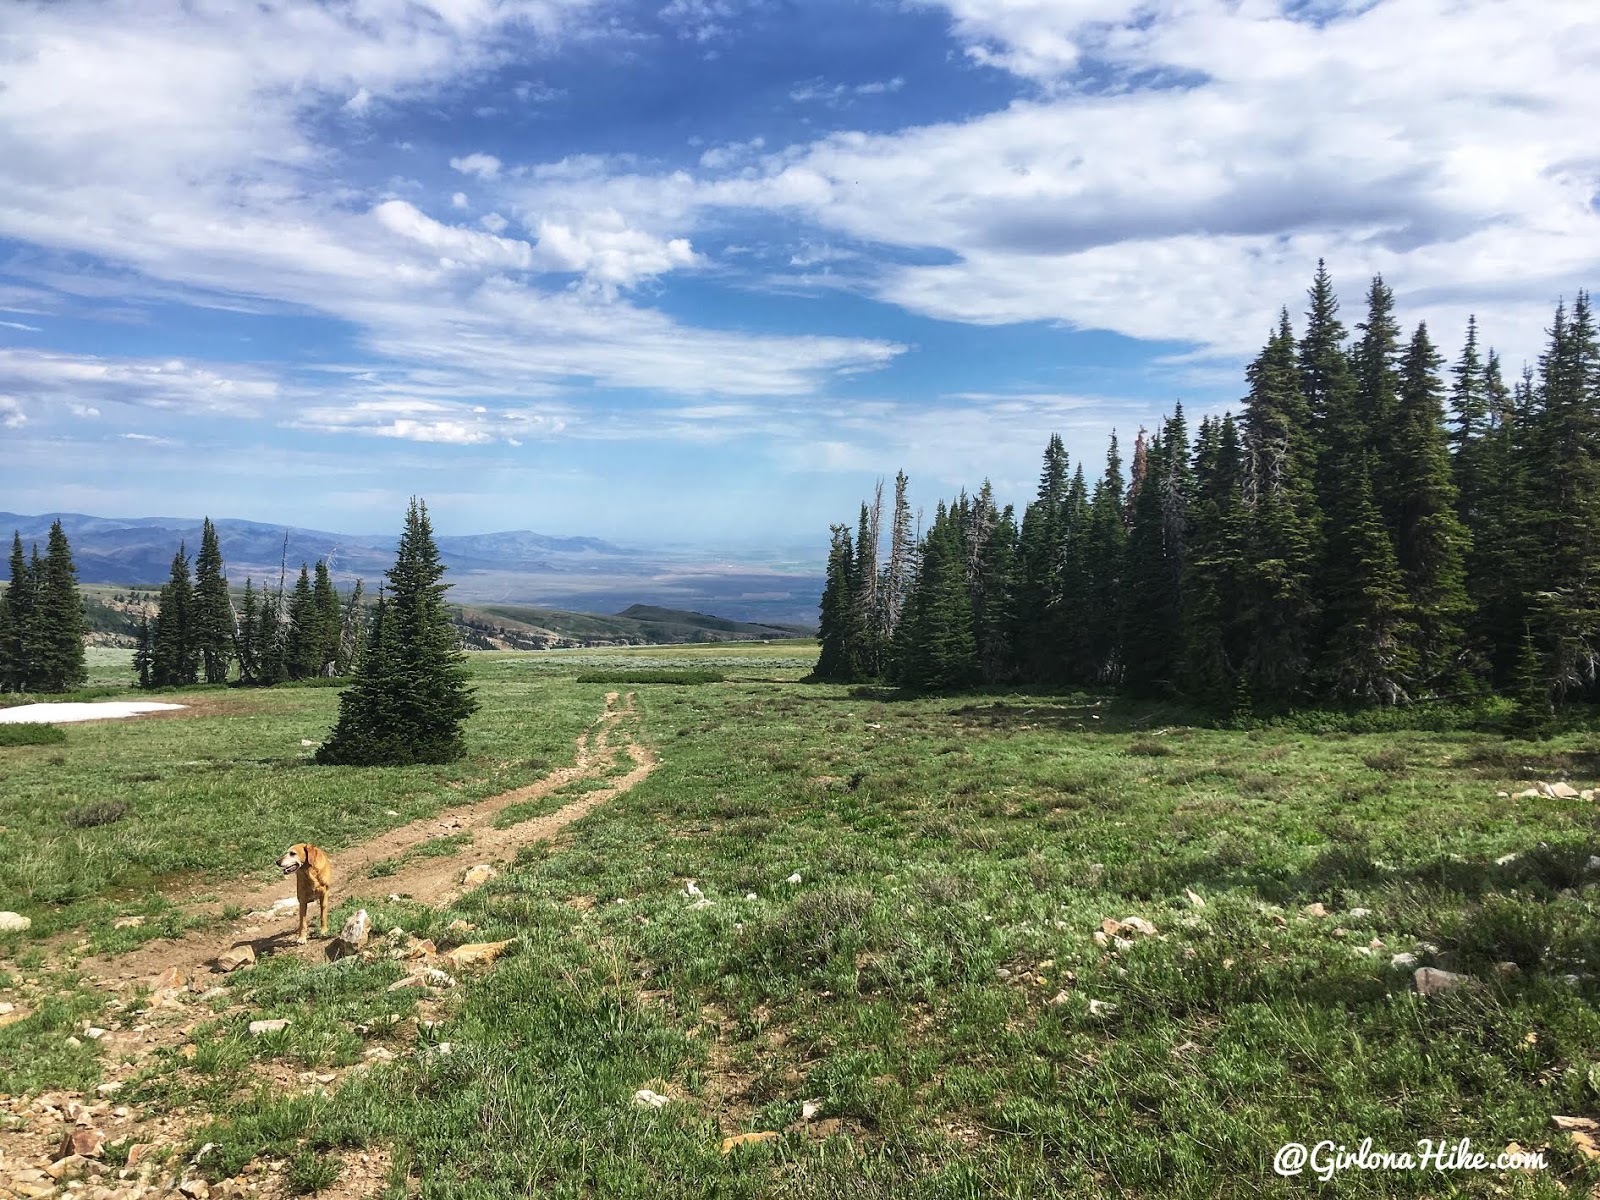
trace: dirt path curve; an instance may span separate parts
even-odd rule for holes
[[[601,715],[578,739],[574,764],[551,772],[533,784],[400,826],[366,842],[334,851],[333,902],[396,895],[435,906],[462,893],[461,875],[470,864],[502,862],[519,850],[550,838],[603,803],[631,789],[654,769],[653,752],[636,740],[625,722],[636,714],[634,695],[610,692]],[[311,911],[313,938],[305,947],[295,945],[296,908],[267,913],[276,901],[295,894],[292,881],[280,877],[263,884],[258,878],[229,881],[207,890],[204,899],[180,904],[190,916],[220,916],[229,906],[246,910],[246,916],[221,926],[211,926],[174,939],[157,939],[116,957],[84,960],[82,968],[113,987],[145,982],[172,966],[191,974],[233,947],[249,944],[257,955],[289,952],[320,958],[328,943],[315,938],[315,908]],[[537,801],[575,782],[606,779],[605,783],[549,814],[498,829],[495,820],[509,806]],[[370,869],[442,837],[471,834],[471,842],[449,855],[413,857],[390,872],[373,878]],[[611,768],[623,754],[634,764],[625,774],[609,776]]]

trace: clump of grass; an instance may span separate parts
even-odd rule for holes
[[[1131,756],[1138,756],[1155,758],[1172,756],[1175,752],[1173,747],[1167,744],[1147,738],[1143,738],[1132,741],[1125,752]]]
[[[580,673],[576,682],[594,684],[651,684],[697,685],[726,682],[726,677],[722,672],[694,669],[647,669],[597,670]]]
[[[0,724],[0,747],[45,745],[60,744],[67,740],[65,732],[53,724]]]
[[[798,897],[787,909],[769,922],[756,938],[756,944],[770,962],[787,966],[818,966],[841,949],[852,948],[861,941],[873,910],[873,897],[870,891],[857,887],[822,888]]]
[[[304,1195],[322,1191],[332,1186],[340,1176],[342,1168],[338,1160],[331,1155],[319,1154],[307,1148],[300,1151],[290,1160],[286,1173],[286,1181],[292,1193]]]
[[[1363,764],[1372,770],[1394,774],[1404,772],[1408,765],[1407,756],[1400,749],[1391,747],[1364,755],[1362,759]]]
[[[130,809],[126,802],[118,800],[108,800],[87,803],[68,810],[62,815],[65,823],[75,828],[85,829],[109,825],[119,821],[129,813]]]

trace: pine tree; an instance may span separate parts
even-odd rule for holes
[[[339,723],[317,753],[318,762],[365,765],[451,762],[466,754],[462,723],[478,708],[468,684],[459,642],[443,599],[448,586],[440,581],[446,569],[439,560],[425,504],[412,499],[394,567],[387,572],[390,588],[383,630],[370,646],[355,684],[342,695]]]
[[[173,560],[169,581],[161,590],[152,652],[151,675],[153,686],[160,687],[191,685],[197,682],[200,656],[194,629],[194,600],[189,557],[181,544]]]
[[[1066,498],[1059,521],[1059,582],[1050,630],[1057,652],[1057,668],[1047,681],[1085,684],[1095,682],[1103,659],[1096,638],[1096,629],[1088,619],[1096,588],[1096,547],[1089,489],[1080,463],[1067,487]]]
[[[226,684],[233,655],[234,630],[234,614],[228,591],[219,539],[214,525],[207,516],[203,524],[201,548],[195,561],[194,633],[206,683]]]
[[[138,687],[145,689],[153,687],[152,671],[154,636],[149,615],[146,611],[141,617],[134,660],[134,668],[138,678]]]
[[[1512,688],[1521,659],[1527,632],[1527,564],[1529,560],[1525,447],[1527,406],[1518,404],[1512,389],[1503,381],[1499,357],[1491,350],[1483,372],[1488,409],[1488,425],[1475,443],[1476,475],[1467,527],[1471,531],[1466,574],[1472,610],[1469,627],[1470,645],[1495,687]]]
[[[235,655],[239,663],[241,683],[256,684],[260,682],[260,658],[258,642],[260,617],[257,596],[252,580],[247,578],[237,624],[235,643]]]
[[[1403,362],[1398,410],[1393,426],[1390,491],[1397,526],[1394,547],[1408,602],[1408,616],[1415,629],[1416,693],[1444,691],[1458,685],[1470,601],[1466,590],[1465,565],[1468,537],[1457,513],[1458,498],[1444,425],[1442,387],[1436,371],[1443,361],[1433,348],[1425,324],[1418,326]]]
[[[1332,515],[1330,543],[1334,554],[1351,565],[1339,577],[1339,590],[1329,597],[1330,636],[1326,672],[1332,694],[1338,699],[1360,703],[1396,704],[1408,698],[1407,684],[1415,673],[1414,632],[1407,620],[1404,584],[1382,516],[1373,497],[1370,482],[1371,454],[1365,454],[1347,467],[1346,507]]]
[[[1587,293],[1579,293],[1570,320],[1559,305],[1547,350],[1541,358],[1536,407],[1528,430],[1527,453],[1528,514],[1533,542],[1531,560],[1523,567],[1536,580],[1528,611],[1536,646],[1543,659],[1543,678],[1556,701],[1594,688],[1600,660],[1600,353]]]
[[[33,686],[36,690],[59,693],[81,686],[87,678],[84,638],[85,616],[69,542],[58,518],[52,525],[48,537],[48,549],[38,576],[36,616],[33,625]]]
[[[860,665],[856,657],[857,641],[855,627],[858,610],[853,592],[855,556],[848,527],[835,524],[831,529],[832,540],[824,590],[820,605],[819,638],[821,646],[819,659],[812,673],[812,679],[829,682],[852,682],[860,679]]]
[[[10,562],[9,582],[4,605],[4,621],[0,625],[0,683],[6,690],[18,692],[27,691],[34,672],[33,662],[34,628],[37,582],[29,566],[18,531],[14,536]]]
[[[331,676],[339,654],[342,625],[342,617],[338,597],[326,561],[319,559],[315,568],[312,592],[318,638],[316,675]]]
[[[882,506],[882,480],[877,485],[875,499],[870,507],[864,502],[861,507],[852,568],[851,593],[855,612],[851,621],[856,643],[855,654],[861,675],[875,678],[881,671],[881,649],[878,636],[878,572],[879,530]]]
[[[1188,510],[1191,488],[1187,429],[1180,404],[1157,436],[1149,441],[1138,491],[1130,498],[1131,512],[1124,570],[1121,638],[1124,662],[1124,681],[1130,691],[1140,695],[1170,694],[1178,689],[1183,655],[1183,584],[1190,531]]]
[[[909,480],[901,470],[896,477],[889,553],[880,590],[879,643],[886,648],[892,640],[909,588],[914,568],[915,546],[910,508],[907,495]]]
[[[980,678],[987,683],[1011,682],[1016,676],[1017,596],[1020,579],[1019,533],[1013,508],[1008,504],[999,514],[980,550],[977,574],[979,585],[975,590],[978,598],[974,613],[974,628]]]
[[[1381,276],[1374,277],[1368,290],[1366,319],[1356,327],[1362,333],[1349,358],[1354,378],[1354,405],[1325,430],[1326,448],[1336,474],[1334,492],[1323,499],[1329,511],[1337,502],[1337,480],[1342,470],[1340,465],[1369,450],[1373,456],[1375,476],[1372,482],[1374,496],[1391,532],[1397,525],[1396,479],[1404,469],[1393,436],[1400,405],[1400,326],[1394,315],[1394,295]]]
[[[894,680],[904,686],[926,690],[948,690],[971,685],[979,676],[976,639],[959,525],[942,502],[922,547],[916,576],[907,604],[894,659]]]
[[[1088,682],[1103,683],[1116,682],[1121,672],[1120,617],[1123,563],[1127,534],[1123,511],[1126,499],[1117,436],[1112,432],[1103,475],[1096,484],[1089,508],[1087,539],[1089,567],[1088,605],[1084,613],[1084,639],[1091,657],[1088,663]]]
[[[1016,647],[1022,669],[1029,678],[1040,681],[1059,681],[1065,677],[1069,634],[1066,625],[1071,616],[1063,606],[1064,543],[1066,538],[1069,457],[1059,435],[1052,434],[1047,445],[1035,499],[1025,507],[1020,528],[1020,580],[1016,601],[1018,630]]]
[[[289,678],[297,680],[315,677],[320,674],[320,656],[323,637],[320,613],[316,605],[308,566],[303,562],[302,569],[290,596],[287,613],[288,622],[285,645],[285,667]]]
[[[1286,311],[1281,314],[1279,327],[1247,372],[1250,389],[1244,416],[1245,452],[1243,499],[1245,510],[1245,570],[1241,632],[1249,647],[1243,669],[1249,692],[1258,702],[1280,706],[1296,702],[1308,692],[1320,617],[1316,593],[1316,569],[1320,558],[1322,517],[1314,489],[1317,455],[1310,431],[1311,412],[1300,386],[1294,338]]]
[[[1242,495],[1243,464],[1236,423],[1229,414],[1220,421],[1203,424],[1197,442],[1191,506],[1191,533],[1184,576],[1182,612],[1183,616],[1184,692],[1203,703],[1219,707],[1231,704],[1237,695],[1249,644],[1243,615],[1247,572],[1245,549],[1247,540]]]

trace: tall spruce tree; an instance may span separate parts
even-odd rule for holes
[[[944,690],[971,685],[979,676],[976,639],[959,522],[942,501],[925,538],[916,576],[901,625],[894,661],[894,681],[915,689]]]
[[[1395,552],[1404,584],[1415,642],[1416,695],[1439,692],[1460,686],[1466,625],[1471,607],[1464,575],[1468,538],[1457,512],[1458,497],[1444,424],[1442,385],[1436,372],[1442,363],[1423,324],[1417,327],[1402,364],[1399,402],[1390,449],[1390,496],[1396,524]]]
[[[308,566],[304,562],[288,602],[284,660],[288,678],[296,680],[311,678],[320,674],[320,656],[323,638],[320,613],[316,605]]]
[[[1294,703],[1308,693],[1317,650],[1320,610],[1315,588],[1322,541],[1322,516],[1314,488],[1317,456],[1310,429],[1311,413],[1300,384],[1294,336],[1285,310],[1278,328],[1246,373],[1250,388],[1244,414],[1245,453],[1243,499],[1245,510],[1245,570],[1241,633],[1249,647],[1243,668],[1249,693],[1259,703],[1277,707]]]
[[[1020,531],[1020,578],[1017,599],[1017,650],[1022,668],[1030,678],[1048,682],[1065,678],[1072,616],[1064,607],[1064,546],[1068,533],[1069,456],[1059,435],[1052,434],[1047,444],[1035,499],[1024,508]]]
[[[33,657],[37,580],[30,570],[19,532],[15,532],[9,563],[9,581],[4,600],[4,619],[0,626],[0,683],[7,691],[27,691],[34,672]]]
[[[81,686],[87,679],[85,644],[85,613],[69,542],[59,518],[50,527],[46,554],[38,577],[36,614],[33,625],[33,671],[36,678],[30,681],[35,690],[59,693]]]
[[[1394,314],[1394,295],[1379,275],[1368,286],[1366,319],[1357,325],[1360,335],[1350,355],[1353,384],[1353,402],[1346,413],[1331,421],[1324,434],[1325,453],[1330,459],[1333,475],[1324,504],[1329,511],[1341,501],[1337,490],[1345,464],[1364,452],[1372,453],[1374,497],[1392,534],[1398,523],[1396,480],[1403,469],[1393,437],[1400,407],[1401,328]]]
[[[411,500],[394,567],[388,571],[389,597],[381,641],[365,657],[356,683],[342,694],[339,723],[317,752],[318,762],[365,765],[451,762],[465,755],[464,721],[478,708],[466,678],[458,637],[443,600],[448,586],[440,581],[446,569],[440,562],[425,504]]]
[[[1130,517],[1124,574],[1121,636],[1125,685],[1137,695],[1166,695],[1178,691],[1183,659],[1183,585],[1190,528],[1188,510],[1191,487],[1187,429],[1180,404],[1146,448],[1146,461],[1137,490],[1130,498]]]
[[[1103,683],[1115,682],[1121,674],[1121,627],[1122,577],[1127,536],[1124,514],[1126,495],[1117,436],[1111,433],[1104,472],[1095,486],[1089,509],[1087,539],[1089,566],[1088,604],[1083,619],[1086,648],[1091,656],[1086,665],[1086,682]]]
[[[1191,505],[1192,523],[1183,583],[1183,687],[1188,695],[1219,708],[1236,702],[1250,639],[1245,619],[1247,529],[1243,504],[1243,461],[1236,423],[1230,414],[1220,421],[1203,423],[1197,442]]]
[[[820,610],[819,630],[820,654],[811,678],[828,682],[853,682],[861,677],[856,623],[859,610],[854,596],[855,556],[849,530],[845,525],[834,525],[831,530],[832,540]]]
[[[195,560],[194,633],[205,681],[212,684],[227,683],[234,652],[235,621],[218,534],[208,516],[203,523],[201,547]]]
[[[189,557],[181,543],[172,563],[169,581],[161,588],[150,672],[152,686],[161,687],[191,685],[198,680],[200,653],[194,629],[194,598]]]

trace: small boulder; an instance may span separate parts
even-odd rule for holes
[[[463,878],[463,884],[467,887],[478,887],[496,877],[498,871],[492,866],[488,864],[478,864],[468,869]]]
[[[255,963],[256,958],[252,945],[244,944],[235,947],[218,956],[216,960],[216,967],[221,972],[227,973]]]
[[[1206,904],[1205,900],[1192,889],[1185,888],[1184,895],[1189,904],[1196,909],[1201,909],[1205,908]]]
[[[642,1107],[658,1109],[670,1102],[670,1098],[647,1088],[640,1088],[634,1095],[634,1102]]]
[[[1438,995],[1471,982],[1471,977],[1433,967],[1417,968],[1413,975],[1413,987],[1418,994],[1424,996]]]
[[[786,882],[793,885],[799,885],[802,881],[802,875],[797,871],[786,878]]]
[[[102,1130],[95,1128],[76,1128],[66,1134],[55,1155],[57,1160],[74,1156],[86,1158],[102,1156],[106,1135]]]
[[[31,919],[10,911],[0,911],[0,932],[26,932],[31,926]]]
[[[457,969],[469,966],[482,966],[493,963],[516,939],[507,939],[503,941],[465,944],[446,953],[443,957],[451,966]]]
[[[1401,952],[1393,955],[1390,961],[1391,968],[1411,970],[1415,968],[1418,960],[1415,954],[1408,952]]]
[[[1157,932],[1156,926],[1144,919],[1136,916],[1124,917],[1121,924],[1124,931],[1131,930],[1145,936],[1155,936]]]
[[[113,929],[135,928],[143,926],[145,922],[145,916],[126,916],[118,918],[113,922]]]
[[[291,1020],[286,1018],[251,1021],[248,1026],[248,1033],[252,1036],[258,1036],[281,1031],[291,1025]]]
[[[210,1193],[210,1188],[205,1180],[197,1178],[184,1179],[179,1185],[178,1191],[189,1200],[208,1200]]]
[[[1563,781],[1548,785],[1548,793],[1550,797],[1560,799],[1579,799],[1581,794],[1579,790]]]
[[[1326,906],[1320,902],[1316,902],[1306,905],[1302,910],[1305,915],[1320,918],[1325,917],[1329,914]]]

